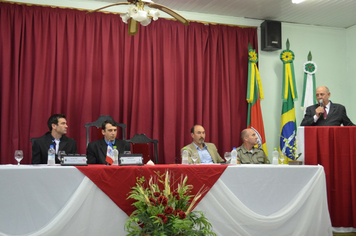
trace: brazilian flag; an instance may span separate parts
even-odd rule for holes
[[[280,58],[283,63],[283,73],[282,96],[282,101],[283,101],[281,118],[280,141],[280,151],[290,159],[294,160],[293,150],[291,148],[295,147],[296,141],[296,131],[297,129],[296,124],[296,120],[294,102],[298,98],[295,78],[294,71],[294,67],[293,62],[295,58],[293,51],[289,50],[289,41],[287,38],[287,50],[281,51]],[[283,161],[288,163],[288,160]]]
[[[297,126],[296,125],[296,120],[294,102],[289,87],[288,97],[286,101],[283,101],[281,119],[280,141],[280,151],[286,155],[290,159],[294,160],[294,158],[291,151],[289,147],[287,147],[286,142],[288,142],[291,147],[293,147],[295,143]],[[283,162],[287,162],[286,160]],[[284,140],[287,139],[287,141]]]

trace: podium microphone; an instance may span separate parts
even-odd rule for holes
[[[319,106],[322,107],[323,107],[323,99],[320,99],[319,102]],[[323,114],[324,113],[320,113],[319,116],[322,116]]]

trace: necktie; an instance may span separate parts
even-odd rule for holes
[[[324,109],[325,110],[323,114],[325,120],[327,117],[327,108],[325,106]]]

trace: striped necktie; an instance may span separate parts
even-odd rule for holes
[[[325,120],[327,117],[327,107],[324,107],[324,111],[325,110],[323,114]]]

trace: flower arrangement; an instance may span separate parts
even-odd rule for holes
[[[125,225],[125,230],[131,235],[157,235],[164,236],[187,235],[191,236],[198,235],[216,235],[212,230],[212,226],[202,212],[192,210],[197,201],[207,189],[203,186],[195,196],[190,195],[193,185],[186,185],[187,177],[180,176],[171,186],[171,174],[167,171],[161,176],[159,172],[155,172],[157,176],[151,176],[147,185],[145,177],[137,178],[136,186],[131,188],[132,190],[128,198],[136,200],[132,205],[137,208],[130,216]],[[176,184],[176,188],[172,187]]]

